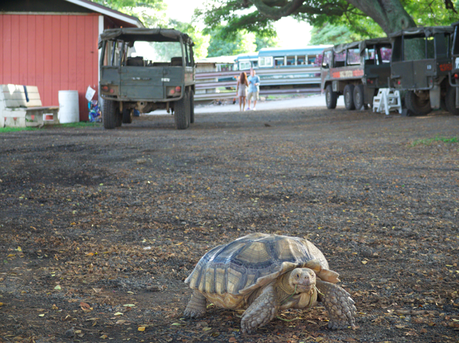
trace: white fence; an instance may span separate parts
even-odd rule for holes
[[[320,93],[320,67],[282,67],[284,68],[260,69],[256,69],[256,73],[261,78],[260,95],[296,94],[305,93]],[[196,72],[196,88],[195,101],[201,101],[218,100],[236,98],[236,81],[241,71],[224,71],[220,72]],[[248,74],[250,71],[244,71]]]

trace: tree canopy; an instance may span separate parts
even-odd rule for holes
[[[285,16],[292,16],[299,20],[306,20],[316,28],[322,28],[327,25],[342,26],[347,26],[351,32],[360,37],[368,37],[383,36],[398,30],[419,25],[447,25],[457,20],[456,6],[459,0],[307,0],[208,0],[197,13],[198,17],[202,19],[209,31],[224,22],[226,28],[225,32],[226,36],[230,36],[236,31],[243,29],[269,36],[273,31],[273,22]]]

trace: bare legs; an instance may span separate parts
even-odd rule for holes
[[[240,111],[244,111],[245,109],[246,97],[244,96],[239,96],[239,105]]]

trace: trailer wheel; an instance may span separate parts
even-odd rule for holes
[[[119,117],[120,119],[120,113],[119,108],[117,102],[109,100],[105,100],[103,103],[102,114],[103,112],[103,120],[104,128],[107,129],[114,129],[117,125],[117,121]]]
[[[326,101],[326,105],[328,109],[335,109],[337,104],[337,102],[338,94],[332,90],[332,86],[330,84],[326,86],[325,93]]]
[[[179,100],[175,102],[174,107],[174,116],[176,129],[180,130],[187,129],[189,125],[190,119],[190,111],[189,94],[188,90],[186,90],[183,97]]]
[[[449,87],[446,94],[445,101],[446,107],[448,111],[449,112],[454,115],[459,115],[459,108],[457,108],[455,107],[456,97],[456,88],[454,87]]]
[[[194,123],[194,93],[191,89],[190,94],[190,123]]]
[[[410,110],[414,115],[418,116],[422,116],[426,115],[431,112],[430,98],[428,97],[421,97],[417,95],[414,91],[408,91],[405,96],[405,104],[408,110]]]
[[[349,84],[345,86],[344,91],[344,98],[345,106],[347,110],[353,110],[355,109],[354,98],[354,94],[353,96],[354,90],[354,85],[350,84]]]
[[[365,110],[364,97],[364,86],[361,84],[354,86],[353,97],[355,108],[355,109],[360,110],[362,109],[362,106]]]
[[[124,109],[122,115],[122,123],[126,123],[128,124],[132,123],[133,111],[132,109]]]

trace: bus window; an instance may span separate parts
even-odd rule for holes
[[[252,67],[254,68],[258,68],[258,61],[252,61]]]
[[[285,65],[290,66],[296,65],[295,64],[295,56],[287,56],[286,61],[287,59],[287,64]]]
[[[306,64],[310,65],[314,65],[315,64],[316,56],[314,55],[309,55],[307,61],[308,59],[308,63]]]
[[[306,56],[302,55],[298,56],[297,57],[297,65],[304,65],[306,60]]]
[[[284,57],[274,57],[274,65],[275,67],[279,67],[284,66]]]
[[[272,67],[273,65],[273,61],[272,57],[260,57],[259,60],[259,67]]]
[[[251,62],[249,61],[243,61],[245,62],[240,62],[239,65],[239,69],[242,70],[247,70],[251,68]]]

